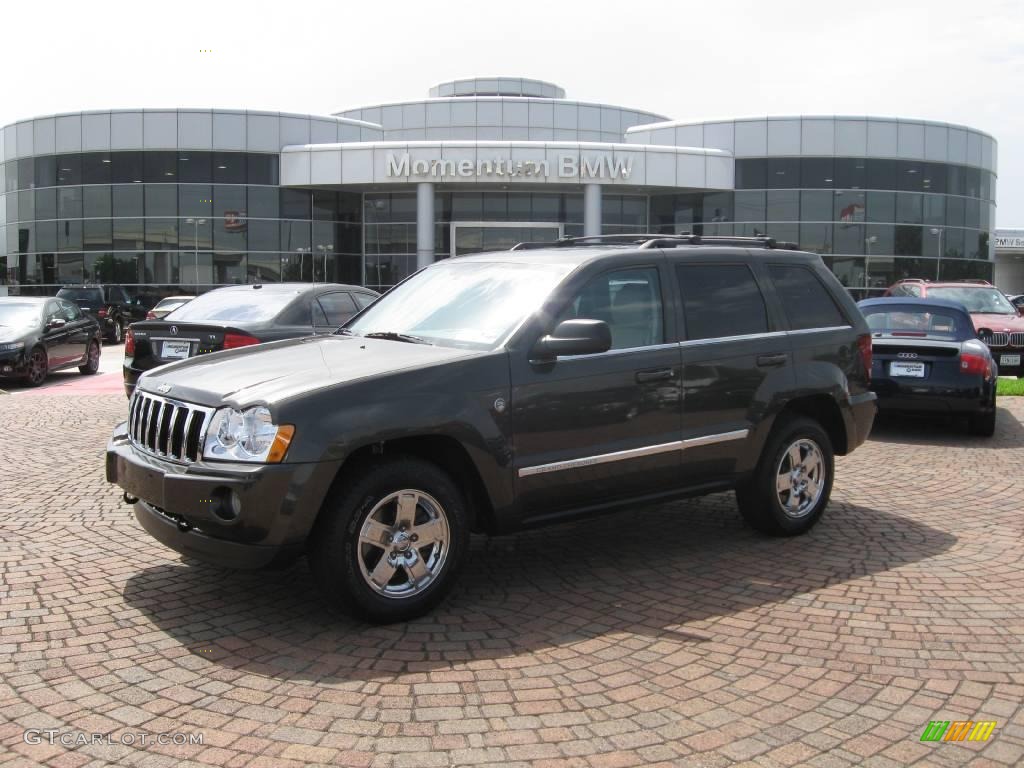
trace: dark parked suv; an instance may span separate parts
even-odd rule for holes
[[[258,567],[306,552],[326,598],[376,621],[395,621],[427,612],[449,590],[466,557],[470,531],[498,533],[667,499],[735,489],[740,512],[758,530],[777,535],[801,534],[817,523],[827,505],[833,480],[833,455],[849,453],[866,439],[876,413],[875,396],[869,389],[871,338],[863,315],[817,255],[776,248],[772,240],[656,235],[579,239],[440,261],[405,280],[334,333],[215,353],[167,365],[143,375],[130,402],[128,421],[117,427],[107,448],[106,477],[121,486],[141,525],[158,540],[182,553],[226,567]]]
[[[121,285],[80,285],[63,287],[57,292],[57,296],[77,304],[81,310],[97,318],[104,336],[108,340],[119,344],[123,339],[125,331],[131,323],[145,318],[148,308],[139,301],[133,300]]]

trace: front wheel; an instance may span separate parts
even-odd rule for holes
[[[805,533],[817,523],[829,501],[833,481],[834,457],[830,439],[818,423],[808,418],[784,416],[772,431],[754,474],[736,490],[738,506],[743,517],[753,528],[770,535],[791,536]]]
[[[41,347],[36,347],[31,352],[27,361],[25,378],[28,386],[35,387],[41,385],[45,380],[48,374],[48,357],[46,351]]]
[[[86,361],[84,365],[77,367],[81,374],[86,375],[92,375],[98,372],[100,360],[100,346],[98,342],[94,340],[89,343]]]
[[[465,557],[469,536],[468,515],[462,493],[445,472],[432,464],[414,457],[390,459],[369,467],[349,488],[341,488],[330,496],[310,537],[309,554],[311,567],[325,597],[341,609],[380,623],[404,621],[424,614],[437,605],[451,589]]]

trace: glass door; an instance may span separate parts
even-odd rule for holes
[[[527,222],[451,222],[451,257],[479,252],[508,250],[518,243],[525,242],[552,242],[561,237],[564,230],[562,223]]]

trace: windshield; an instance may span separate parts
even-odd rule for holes
[[[40,305],[36,303],[20,302],[2,302],[0,306],[0,327],[21,327],[33,325],[38,321],[40,314]]]
[[[968,330],[965,326],[967,319],[961,315],[938,307],[898,306],[889,305],[884,307],[862,307],[863,313],[871,330],[900,334],[923,335],[935,335],[958,339],[968,338],[974,335],[973,326]]]
[[[948,300],[960,303],[972,314],[1007,314],[1014,315],[1018,313],[1001,292],[994,288],[986,287],[928,287],[928,297]]]
[[[245,291],[229,290],[214,290],[201,295],[172,311],[165,317],[176,321],[193,322],[221,321],[258,323],[271,320],[295,298],[296,292],[269,292],[261,290],[250,289]]]
[[[103,304],[103,299],[101,290],[97,288],[63,288],[58,291],[57,296],[61,298],[78,302],[92,302],[96,304]]]
[[[360,335],[384,333],[414,336],[433,344],[472,349],[490,349],[503,340],[526,318],[537,309],[560,280],[574,268],[572,264],[537,264],[533,263],[461,261],[455,260],[441,262],[417,274],[377,300],[371,307],[347,326],[347,330]]]

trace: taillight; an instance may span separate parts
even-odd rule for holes
[[[230,349],[254,345],[260,343],[258,339],[246,334],[238,334],[229,332],[224,335],[223,349]]]
[[[153,320],[157,319],[155,313],[151,310],[147,312],[145,319],[148,320]]]
[[[98,318],[105,318],[107,315],[107,309],[103,308],[102,308],[97,311]]]
[[[125,333],[124,340],[124,351],[125,357],[133,357],[135,350],[134,335],[132,329],[128,328]]]
[[[857,337],[857,345],[864,369],[866,378],[869,384],[871,379],[872,359],[872,338],[870,334],[863,334]]]
[[[981,375],[987,379],[991,376],[991,364],[988,358],[983,356],[969,353],[962,353],[960,357],[960,372],[970,375]]]

